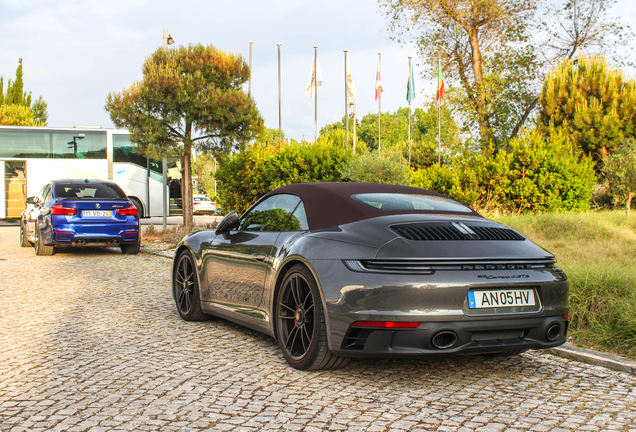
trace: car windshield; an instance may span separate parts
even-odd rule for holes
[[[471,209],[449,198],[427,195],[391,193],[366,193],[362,194],[351,195],[353,198],[371,207],[381,210],[418,210],[441,211],[448,211],[472,213]]]
[[[56,183],[56,197],[61,198],[89,198],[112,199],[116,199],[121,198],[126,199],[126,195],[116,184],[106,183]]]

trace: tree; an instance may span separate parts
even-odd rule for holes
[[[463,113],[462,120],[468,132],[477,134],[483,150],[487,150],[493,142],[495,150],[508,146],[508,141],[515,137],[536,108],[544,71],[557,60],[564,57],[573,58],[580,49],[611,46],[616,43],[625,44],[629,37],[621,39],[620,34],[631,34],[608,16],[607,11],[616,0],[555,0],[551,3],[546,0],[380,0],[390,21],[389,27],[397,41],[411,40],[417,43],[419,54],[428,70],[427,76],[433,79],[439,60],[445,73],[445,81],[452,83],[447,100]]]
[[[407,161],[402,155],[398,148],[384,150],[380,155],[377,151],[368,152],[354,157],[345,164],[340,171],[343,179],[355,182],[378,183],[410,185],[410,176]]]
[[[45,126],[45,125],[36,120],[33,113],[29,107],[18,105],[0,105],[0,125],[25,126]]]
[[[213,155],[203,153],[197,155],[197,159],[192,165],[193,176],[197,179],[199,189],[209,196],[215,196],[215,180],[216,162]]]
[[[205,46],[199,44],[168,50],[159,49],[146,58],[142,69],[143,80],[134,83],[120,93],[109,93],[106,108],[116,126],[128,128],[132,141],[138,144],[143,152],[154,156],[176,155],[181,159],[184,218],[184,227],[188,233],[194,226],[193,212],[191,157],[193,146],[200,153],[212,152],[218,156],[244,147],[246,143],[262,132],[263,121],[252,98],[243,91],[242,86],[249,78],[249,68],[241,56],[225,52],[211,45]]]
[[[48,114],[47,110],[48,106],[44,100],[41,95],[37,100],[32,103],[31,109],[33,113],[34,120],[39,123],[43,126],[46,126],[48,122]]]
[[[541,107],[538,118],[538,125],[546,134],[552,127],[561,130],[567,137],[586,154],[590,155],[596,160],[599,168],[602,159],[608,152],[615,148],[627,137],[633,137],[636,132],[636,83],[631,80],[624,80],[620,69],[614,69],[609,66],[605,58],[597,56],[589,57],[581,55],[577,61],[565,60],[554,69],[546,78],[540,98]]]
[[[6,95],[4,92],[4,79],[0,76],[0,106],[14,106],[11,109],[5,108],[4,117],[6,122],[12,121],[14,123],[0,123],[1,124],[8,124],[28,126],[46,126],[48,118],[47,105],[41,96],[31,105],[32,95],[24,91],[22,59],[20,57],[18,66],[16,70],[16,77],[14,81],[8,80]],[[32,120],[29,120],[23,117],[26,113],[30,113]],[[27,110],[21,109],[26,107]]]
[[[615,197],[621,196],[625,198],[626,206],[626,214],[629,218],[632,199],[636,191],[636,140],[633,138],[629,138],[609,156],[605,159],[604,163],[603,172],[610,185],[610,190]]]
[[[437,131],[438,127],[437,108],[433,102],[425,103],[423,108],[416,108],[412,113],[412,143],[411,166],[415,168],[423,168],[438,162],[437,152],[438,147]],[[383,150],[395,147],[401,150],[404,157],[408,159],[408,108],[401,108],[392,113],[382,113],[381,123],[382,145]],[[357,153],[364,148],[378,150],[378,116],[374,113],[370,113],[362,117],[357,133]],[[460,149],[459,128],[453,118],[450,110],[446,106],[442,111],[441,132],[443,149],[444,153],[455,153]],[[320,137],[330,136],[338,145],[345,146],[345,140],[344,117],[342,121],[327,125],[320,130]],[[349,124],[350,134],[349,141],[352,146],[352,136],[353,122]]]
[[[265,127],[262,133],[257,137],[256,141],[263,144],[270,143],[279,143],[279,129],[275,128],[271,128]],[[282,130],[282,141],[285,142],[285,134]]]

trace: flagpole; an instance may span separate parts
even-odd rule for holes
[[[378,152],[380,155],[381,151],[381,93],[382,93],[381,89],[376,89],[376,90],[378,94]],[[382,53],[378,52],[378,71],[381,72],[381,54]]]
[[[318,141],[317,140],[317,122],[318,118],[317,109],[318,104],[317,101],[317,92],[318,88],[317,83],[317,71],[318,73],[317,64],[317,52],[318,46],[314,46],[315,51],[314,68],[314,90],[315,112],[315,129],[314,142]]]
[[[344,49],[345,71],[344,75],[345,77],[345,88],[344,86],[345,94],[345,145],[345,149],[348,150],[349,137],[348,114],[348,106],[347,85],[348,81],[347,80],[347,59],[348,51]]]
[[[410,93],[413,89],[411,88],[412,74],[412,57],[408,57],[409,63],[409,83],[408,87],[409,91],[408,98],[409,105],[408,112],[408,162],[409,169],[411,165],[411,146],[412,148],[411,139],[411,97]]]
[[[356,146],[357,138],[356,132],[357,124],[357,117],[356,119],[357,111],[357,99],[354,99],[353,106],[353,154],[355,155]]]
[[[438,101],[437,99],[438,105],[438,163],[441,168],[441,98],[438,94]],[[440,84],[439,75],[439,71],[441,67],[441,60],[438,56],[438,93],[439,93]]]
[[[281,76],[281,43],[277,43],[278,49],[278,88],[279,122],[279,145],[282,141],[282,99],[281,95],[282,91]]]

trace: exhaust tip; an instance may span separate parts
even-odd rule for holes
[[[548,329],[546,333],[546,337],[548,341],[553,341],[557,339],[561,334],[561,329],[562,329],[560,324],[552,324]]]
[[[431,341],[432,345],[436,348],[441,349],[446,349],[450,348],[455,345],[458,339],[457,334],[451,331],[441,331],[434,335]]]

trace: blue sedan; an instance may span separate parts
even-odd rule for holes
[[[140,249],[140,229],[137,209],[118,185],[110,181],[96,180],[73,180],[54,180],[45,185],[37,196],[27,198],[27,207],[21,216],[20,231],[20,241],[22,247],[34,246],[36,255],[44,256],[53,254],[56,247],[107,246],[119,246],[123,254],[137,254]]]

